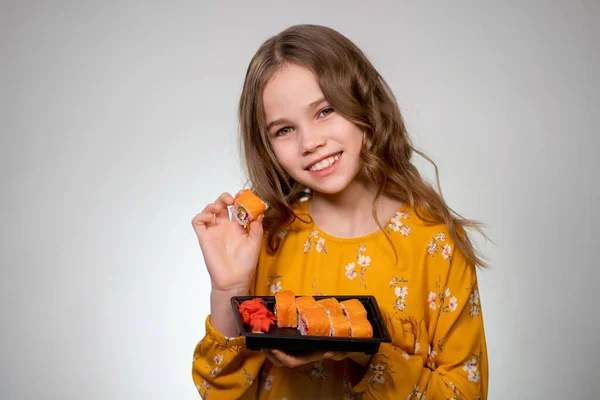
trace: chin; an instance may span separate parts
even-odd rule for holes
[[[324,182],[321,184],[314,184],[314,182],[311,182],[305,185],[312,189],[312,190],[321,194],[330,195],[335,195],[343,192],[349,186],[350,182],[344,181],[339,181],[335,182]]]

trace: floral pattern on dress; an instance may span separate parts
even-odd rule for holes
[[[274,381],[274,377],[273,375],[269,375],[265,380],[265,390],[270,391],[272,387],[273,379]]]
[[[435,236],[431,238],[433,239],[428,243],[427,253],[432,256],[436,255],[441,248],[442,250],[442,257],[447,260],[451,259],[452,255],[452,248],[447,242],[446,236],[442,231]]]
[[[455,395],[451,398],[448,398],[448,400],[461,400],[461,393],[457,387],[451,382],[449,384],[450,387],[453,391]]]
[[[250,373],[249,374],[245,368],[242,368],[242,371],[239,371],[238,374],[240,374],[244,375],[246,379],[244,385],[244,387],[249,387],[253,385],[254,379]]]
[[[324,360],[319,360],[314,364],[312,370],[311,368],[310,374],[315,377],[321,379],[325,379],[329,376],[327,368],[324,367]]]
[[[354,279],[357,275],[357,272],[354,270],[356,265],[354,262],[352,262],[345,266],[346,273],[345,271],[345,276],[350,280]]]
[[[309,234],[307,239],[304,243],[304,247],[303,251],[306,255],[310,251],[313,244],[315,244],[315,250],[320,253],[322,252],[328,254],[325,245],[325,240],[323,237],[319,237],[319,233],[316,229]]]
[[[406,237],[410,235],[411,231],[411,227],[400,220],[409,218],[409,214],[405,212],[398,211],[395,215],[390,221],[386,227],[387,228],[391,229],[395,232],[399,232]]]
[[[359,276],[360,280],[360,285],[366,289],[367,288],[366,284],[364,280],[364,276],[367,270],[371,263],[371,257],[363,253],[366,252],[366,246],[361,245],[357,251],[357,261],[348,263],[345,267],[345,271],[344,273],[347,279],[352,280],[358,276]],[[358,263],[358,272],[354,269],[357,268]]]
[[[420,391],[418,385],[415,384],[413,388],[413,391],[407,396],[407,400],[415,399],[419,399],[423,400],[424,396]]]
[[[313,291],[315,296],[323,296],[324,294],[319,291],[317,287],[317,281],[316,277],[313,278],[312,289]]]
[[[436,360],[435,362],[435,357],[438,354],[431,345],[430,345],[428,349],[428,355],[427,364],[431,369],[435,370],[437,367]]]
[[[352,390],[351,385],[349,379],[345,376],[343,379],[343,389],[342,398],[345,400],[354,400],[355,398],[354,393]]]
[[[208,399],[208,390],[210,389],[210,385],[204,380],[203,380],[200,385],[196,385],[196,387],[200,395],[203,400]]]
[[[393,308],[399,312],[403,312],[406,306],[405,301],[406,303],[406,297],[408,293],[408,287],[405,285],[401,285],[408,282],[404,277],[398,278],[395,275],[390,283],[390,287],[394,288],[394,293],[397,297]]]
[[[282,276],[278,274],[274,274],[276,275],[269,276],[269,278],[267,282],[267,288],[268,286],[271,294],[275,294],[281,291],[282,290],[282,286],[280,281],[278,280],[282,278]]]
[[[329,376],[329,371],[324,365],[324,360],[319,360],[313,364],[313,366],[309,369],[301,370],[297,372],[308,376],[311,381],[313,377],[324,380]]]
[[[211,378],[216,378],[221,371],[221,368],[218,366],[222,364],[223,358],[222,354],[218,354],[213,358],[213,362],[209,363],[206,367],[211,371],[210,374]]]
[[[468,376],[468,380],[471,382],[479,382],[480,378],[480,372],[478,371],[479,355],[473,354],[472,353],[472,358],[468,360],[464,363],[463,370],[467,372]]]
[[[349,263],[345,268],[346,271],[345,274],[348,279],[353,279],[356,277],[356,273],[354,269],[357,263],[359,267],[358,275],[360,279],[360,285],[366,289],[367,287],[364,276],[368,269],[371,263],[371,259],[370,256],[364,254],[366,251],[366,246],[361,245],[357,251],[357,260],[356,264],[353,262]]]
[[[383,373],[385,369],[384,365],[380,363],[376,363],[378,364],[371,364],[368,369],[368,372],[372,375],[368,378],[367,382],[371,384],[375,383],[382,384],[385,382],[385,378],[383,375]]]
[[[453,312],[457,309],[458,305],[458,301],[455,296],[451,296],[451,292],[449,288],[446,288],[442,291],[441,289],[440,280],[439,278],[436,284],[436,291],[431,291],[428,296],[427,300],[429,305],[429,308],[434,311],[438,307],[441,315],[443,313]]]
[[[470,307],[469,312],[470,316],[474,318],[475,317],[479,315],[480,311],[480,299],[478,290],[475,286],[475,288],[468,288],[467,290],[471,291],[471,292],[469,296],[469,303]]]
[[[384,384],[386,381],[386,374],[395,374],[390,364],[382,360],[372,361],[369,366],[367,372],[368,377],[366,382],[371,385],[378,384]]]

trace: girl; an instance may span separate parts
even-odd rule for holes
[[[410,160],[415,151],[408,137],[400,111],[391,90],[366,57],[350,40],[333,30],[321,26],[305,25],[291,27],[263,43],[248,67],[239,107],[241,141],[252,190],[270,206],[263,217],[251,223],[248,231],[229,218],[228,207],[234,203],[231,195],[225,192],[192,220],[211,280],[210,313],[206,320],[206,334],[194,350],[193,379],[202,398],[227,399],[386,398],[477,399],[487,397],[487,355],[475,266],[483,266],[464,229],[478,225],[453,213],[438,193],[426,183]],[[328,352],[294,357],[278,350],[257,352],[246,349],[244,339],[237,336],[229,297],[237,295],[273,295],[284,288],[300,295],[375,295],[393,340],[391,344],[382,344],[376,355]]]

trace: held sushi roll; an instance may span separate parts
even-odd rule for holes
[[[243,189],[236,197],[232,209],[232,214],[238,222],[241,225],[245,227],[251,222],[259,217],[267,209],[267,205],[249,189]]]
[[[304,310],[299,314],[300,318],[299,328],[301,335],[318,336],[330,336],[330,322],[328,316],[322,308],[318,307],[312,307]]]
[[[366,319],[367,315],[367,311],[362,304],[358,299],[350,299],[341,302],[340,304],[345,314],[348,318],[352,317],[361,316]]]
[[[274,307],[274,313],[277,317],[277,327],[287,327],[296,328],[298,320],[297,313],[297,309],[294,292],[288,290],[284,290],[275,294],[275,299],[276,303]]]
[[[350,327],[350,337],[357,338],[373,338],[373,329],[371,325],[366,316],[355,316],[353,317],[349,317],[348,320]]]

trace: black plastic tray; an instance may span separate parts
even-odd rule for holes
[[[367,311],[367,317],[373,328],[373,338],[354,338],[311,336],[302,336],[296,328],[278,328],[275,324],[271,326],[268,333],[252,333],[249,325],[243,323],[238,308],[238,303],[258,297],[262,298],[269,310],[273,311],[275,303],[275,296],[237,296],[230,298],[238,330],[246,340],[246,347],[251,350],[272,349],[278,349],[291,354],[296,354],[317,351],[334,351],[363,352],[369,354],[377,353],[381,342],[391,343],[391,339],[382,317],[375,296],[311,296],[318,300],[333,297],[340,301],[351,299],[358,299],[363,305]]]

